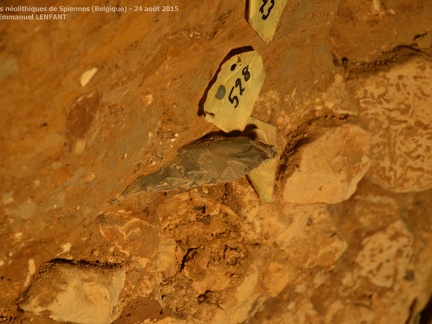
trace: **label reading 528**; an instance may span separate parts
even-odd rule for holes
[[[241,97],[246,88],[242,88],[242,79],[238,77],[235,81],[235,85],[232,87],[228,98],[230,102],[234,105],[234,108],[238,108],[237,107],[239,103],[239,97],[235,95],[233,97],[233,91],[237,88],[239,89],[239,93]],[[246,83],[250,78],[250,73],[247,65],[242,71],[243,78]]]
[[[221,129],[226,132],[237,130],[242,131],[245,127],[251,114],[260,90],[264,81],[264,69],[261,56],[255,51],[251,51],[238,54],[236,54],[223,64],[215,82],[209,90],[207,94],[207,98],[204,104],[204,111],[206,120],[213,123]]]

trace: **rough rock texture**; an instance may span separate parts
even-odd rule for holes
[[[195,193],[179,194],[166,201],[164,205],[158,211],[161,216],[161,241],[159,249],[159,271],[158,276],[161,283],[161,303],[167,308],[177,312],[184,317],[194,316],[202,319],[204,314],[216,313],[220,304],[223,309],[233,308],[231,316],[236,317],[239,312],[237,302],[238,296],[253,288],[246,284],[251,280],[256,282],[256,278],[251,279],[256,273],[254,255],[257,250],[257,237],[251,227],[228,207]],[[245,299],[249,297],[247,293],[240,298]],[[247,313],[242,316],[247,318]]]
[[[338,214],[337,222],[349,247],[339,263],[338,268],[333,275],[339,277],[340,287],[336,289],[343,302],[338,307],[337,322],[347,322],[359,318],[371,322],[379,323],[388,321],[396,323],[419,320],[419,312],[427,303],[430,297],[430,290],[432,286],[431,275],[432,268],[428,257],[432,253],[431,238],[426,232],[431,229],[431,223],[430,216],[418,218],[415,215],[430,215],[431,209],[431,190],[416,194],[394,194],[368,181],[362,180],[352,198],[333,210],[334,215]],[[338,208],[347,211],[351,211],[349,223]],[[354,300],[361,303],[363,307],[355,307]],[[392,308],[391,312],[385,311]],[[353,265],[349,266],[353,260]]]
[[[69,322],[86,324],[97,323],[104,324],[113,322],[113,308],[117,304],[120,293],[124,286],[125,274],[124,269],[105,269],[88,265],[76,265],[63,262],[61,263],[52,263],[44,266],[43,270],[38,274],[25,294],[25,298],[19,305],[23,310],[30,311],[38,315],[48,316],[57,321]]]
[[[407,274],[409,262],[412,256],[412,245],[413,239],[411,234],[402,221],[398,221],[388,226],[385,230],[365,238],[362,242],[362,249],[356,257],[355,262],[360,266],[355,277],[361,276],[366,277],[376,286],[390,288],[394,286],[395,281],[400,281]]]
[[[417,323],[429,316],[423,311],[430,299],[432,291],[432,191],[430,187],[430,73],[432,5],[430,1],[288,0],[271,44],[264,43],[245,20],[245,1],[222,0],[216,1],[171,1],[181,9],[177,12],[69,13],[66,21],[2,21],[0,28],[0,321],[39,324],[58,322],[36,308],[24,311],[25,305],[40,305],[36,295],[51,291],[52,280],[70,273],[69,284],[88,274],[98,282],[89,292],[109,295],[103,315],[90,320],[120,323],[343,323]],[[153,173],[171,162],[181,147],[218,130],[200,115],[205,93],[220,64],[231,50],[251,45],[263,58],[266,77],[251,116],[276,127],[278,159],[274,201],[261,202],[245,176],[228,183],[176,192],[143,192],[120,199],[120,195],[135,178]],[[58,318],[79,323],[81,310],[93,307],[90,301]],[[64,311],[75,306],[63,297],[66,291],[59,293]],[[99,2],[108,6],[127,6],[126,0]],[[75,0],[61,0],[62,6],[78,6]],[[62,265],[61,270],[47,270],[46,264]],[[146,6],[162,4],[155,0],[148,0]],[[77,287],[89,288],[81,278]],[[105,290],[114,280],[116,289]],[[112,271],[118,271],[122,271],[115,281]],[[7,0],[0,7],[11,5]]]
[[[289,203],[300,204],[304,204],[325,203],[330,204],[339,203],[347,199],[355,192],[357,184],[365,174],[369,167],[369,159],[368,155],[369,147],[369,134],[358,126],[352,125],[345,125],[333,129],[329,129],[319,138],[311,143],[305,145],[301,153],[301,159],[296,169],[289,177],[285,184],[284,195],[284,200]]]
[[[359,118],[361,123],[366,126],[371,136],[371,148],[370,152],[371,166],[367,174],[371,180],[390,190],[397,192],[422,191],[432,187],[432,64],[432,59],[416,57],[407,62],[393,67],[387,71],[368,76],[364,78],[358,78],[350,82],[354,97],[358,101],[360,108]]]
[[[399,46],[408,46],[412,45],[424,48],[428,48],[432,45],[430,15],[432,11],[432,3],[427,0],[412,1],[408,0],[390,1],[369,0],[360,2],[355,0],[342,0],[339,5],[338,14],[332,29],[331,40],[332,46],[337,54],[341,57],[345,57],[348,61],[357,62],[371,62],[384,51],[390,51]]]

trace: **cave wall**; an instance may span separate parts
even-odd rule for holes
[[[246,3],[224,0],[217,2],[179,3],[179,12],[95,13],[69,13],[66,21],[3,21],[0,25],[0,124],[1,180],[0,205],[0,320],[40,323],[70,322],[81,323],[243,323],[412,323],[419,321],[432,293],[432,21],[431,1],[296,0],[287,2],[272,42],[265,44],[245,20]],[[199,112],[205,92],[221,63],[231,50],[251,46],[263,57],[266,78],[251,115],[277,128],[277,165],[274,202],[262,202],[245,177],[232,182],[187,190],[137,194],[121,198],[121,193],[137,176],[151,173],[168,164],[182,146],[220,129],[204,120]],[[124,1],[105,1],[99,5],[117,6],[130,5]],[[77,6],[76,1],[63,0],[63,6]],[[146,6],[160,5],[155,1],[147,1]],[[35,5],[30,1],[22,1],[22,5]],[[4,0],[3,8],[13,3]]]

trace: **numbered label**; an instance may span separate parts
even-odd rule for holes
[[[287,0],[249,0],[249,4],[248,21],[251,26],[257,33],[266,43],[270,43],[274,35],[278,25],[280,17],[287,2]]]
[[[238,92],[241,97],[246,88],[242,86],[242,78],[237,78],[235,81],[235,85],[231,87],[231,90],[229,94],[228,98],[231,104],[233,104],[234,108],[236,108],[239,104],[239,98],[237,95],[233,95],[234,90],[238,89],[239,90],[235,92]],[[248,69],[249,67],[247,64],[247,66],[243,68],[242,73],[243,77],[243,81],[246,83],[250,78],[250,73]]]
[[[271,160],[263,163],[258,168],[254,169],[247,174],[248,177],[261,200],[267,202],[273,202],[273,197],[278,159],[275,158]],[[277,131],[275,126],[263,122],[251,116],[248,124],[254,125],[257,127],[253,131],[256,138],[260,142],[272,145],[277,146]]]
[[[213,123],[225,132],[230,132],[236,130],[242,131],[246,126],[251,115],[256,100],[263,84],[265,76],[262,58],[256,51],[250,51],[235,55],[223,64],[214,84],[209,90],[207,94],[207,98],[204,104],[205,119]]]

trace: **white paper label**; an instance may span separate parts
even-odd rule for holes
[[[257,33],[266,43],[270,43],[274,35],[278,25],[280,17],[287,2],[287,0],[249,0],[249,4],[248,21],[251,26]]]
[[[261,56],[255,51],[250,51],[239,54],[236,54],[223,64],[215,82],[208,92],[204,107],[205,117],[206,121],[211,122],[225,132],[229,132],[237,130],[243,131],[251,115],[256,100],[258,96],[264,81],[265,75],[263,63]]]
[[[261,200],[267,202],[272,202],[273,198],[276,174],[277,169],[278,159],[274,158],[272,160],[265,162],[255,169],[248,173],[248,177]],[[257,128],[252,131],[257,135],[257,140],[264,143],[276,146],[277,142],[277,131],[275,126],[263,122],[251,116],[248,124],[255,125]]]

